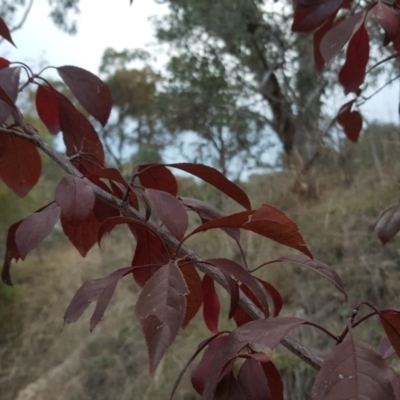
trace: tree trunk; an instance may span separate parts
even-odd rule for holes
[[[299,194],[309,199],[314,199],[318,197],[318,190],[317,173],[314,161],[317,156],[321,138],[321,132],[319,126],[322,105],[321,98],[323,87],[315,84],[319,79],[314,68],[313,59],[313,50],[309,38],[304,37],[297,43],[299,58],[299,67],[296,76],[296,87],[298,95],[297,106],[299,108],[293,122],[295,126],[295,130],[292,154],[288,154],[290,168],[294,173],[295,180],[292,189]]]

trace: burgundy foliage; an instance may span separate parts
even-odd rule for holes
[[[22,221],[15,233],[15,242],[20,257],[24,259],[29,252],[37,247],[52,231],[55,225],[58,221],[60,217],[60,207],[53,203],[41,210],[32,214]]]
[[[41,159],[38,150],[34,145],[23,139],[17,136],[7,135],[2,134],[0,137],[0,177],[3,182],[20,197],[26,196],[31,189],[36,185],[41,175]]]
[[[141,185],[145,188],[151,189],[155,189],[169,193],[173,196],[176,196],[178,193],[178,185],[176,180],[174,176],[169,169],[162,165],[151,164],[147,164],[138,166],[138,174]]]
[[[8,41],[15,46],[15,45],[12,39],[10,31],[7,25],[4,20],[0,17],[0,36]]]
[[[55,135],[61,130],[60,123],[59,109],[59,105],[57,97],[57,94],[54,89],[49,86],[43,85],[39,85],[36,94],[36,109],[39,116],[41,120],[46,126],[50,133]]]
[[[203,310],[203,317],[207,327],[213,333],[218,333],[218,327],[220,311],[220,304],[218,296],[215,287],[214,281],[209,275],[204,275],[202,282]]]
[[[61,179],[56,189],[55,196],[55,202],[60,206],[62,215],[64,219],[68,220],[70,225],[80,225],[89,215],[93,210],[95,203],[95,195],[92,188],[87,185],[82,178],[73,177],[68,175]]]
[[[361,114],[357,111],[351,110],[356,100],[352,100],[342,106],[338,113],[336,119],[338,123],[342,126],[344,132],[348,139],[354,142],[357,142],[362,129],[363,120]]]
[[[400,229],[400,204],[396,204],[385,209],[371,225],[371,229],[374,230],[380,240],[384,244],[390,240],[397,234]]]
[[[283,256],[278,259],[270,261],[264,265],[280,262],[287,262],[297,264],[305,267],[311,270],[324,277],[332,283],[338,290],[344,294],[346,300],[347,300],[347,296],[344,290],[343,283],[341,279],[337,273],[333,269],[327,265],[321,262],[304,255],[292,255],[290,256]]]
[[[396,376],[392,376],[391,368],[378,353],[364,343],[356,341],[351,335],[347,340],[337,346],[325,359],[312,390],[312,400],[337,399],[379,399],[396,400],[392,380],[399,378]]]
[[[199,274],[196,269],[194,265],[190,264],[181,267],[181,271],[183,275],[185,281],[188,288],[188,293],[186,299],[186,311],[184,320],[182,324],[182,328],[187,327],[190,321],[194,318],[201,307],[203,303],[202,292],[202,282]]]
[[[185,209],[181,202],[178,199],[167,192],[153,189],[146,189],[145,193],[152,209],[171,234],[178,239],[182,240],[188,227],[188,217]]]
[[[21,67],[8,67],[0,69],[0,101],[0,124],[4,123],[7,119],[13,112],[17,113],[17,109],[15,103],[17,99],[18,95],[18,91],[20,78]]]
[[[91,302],[97,302],[96,307],[90,322],[90,330],[92,331],[101,319],[114,293],[117,284],[120,279],[127,274],[132,271],[132,267],[127,267],[115,271],[105,278],[98,279],[85,282],[75,294],[64,314],[64,322],[68,324],[77,320],[81,317],[84,312],[89,306]]]
[[[0,57],[0,69],[8,67],[10,65],[10,61],[2,57]]]
[[[400,312],[395,310],[381,310],[379,313],[380,319],[383,327],[391,344],[398,356],[400,356]],[[388,354],[386,352],[390,350],[387,348],[384,355]]]
[[[20,86],[20,68],[0,56],[0,180],[20,197],[26,196],[41,176],[40,148],[67,172],[54,189],[54,200],[9,228],[1,278],[11,286],[10,263],[23,259],[49,235],[59,221],[64,234],[83,257],[118,225],[126,225],[136,245],[129,265],[111,272],[107,277],[88,281],[78,289],[67,308],[64,317],[65,324],[77,321],[92,302],[96,304],[89,323],[91,332],[103,318],[120,280],[126,276],[133,277],[140,289],[134,311],[146,340],[150,363],[150,371],[154,371],[180,331],[197,318],[202,318],[213,336],[201,343],[179,377],[173,391],[191,362],[204,350],[203,356],[191,374],[192,387],[206,400],[228,399],[249,400],[284,400],[284,390],[280,374],[269,355],[253,348],[258,345],[273,349],[282,343],[288,346],[290,332],[303,324],[319,329],[336,341],[323,361],[311,395],[314,400],[369,399],[400,400],[400,378],[385,360],[394,355],[400,356],[400,311],[392,309],[378,310],[365,301],[354,307],[353,316],[347,321],[342,334],[337,336],[310,321],[282,316],[283,300],[279,291],[285,282],[274,285],[256,276],[257,266],[249,265],[249,259],[241,244],[241,230],[286,246],[300,253],[265,261],[261,266],[289,261],[313,271],[326,279],[346,297],[342,281],[332,268],[314,258],[296,224],[283,212],[267,203],[253,209],[245,191],[214,168],[194,163],[148,164],[136,166],[128,182],[117,169],[106,167],[104,149],[98,134],[86,115],[77,109],[75,103],[34,73]],[[319,73],[332,64],[340,52],[345,56],[337,79],[346,93],[354,96],[341,107],[335,118],[349,140],[356,142],[361,134],[363,121],[357,108],[370,69],[370,24],[379,24],[383,33],[382,44],[400,52],[400,18],[399,3],[371,1],[365,7],[350,0],[294,0],[293,30],[313,34],[315,67]],[[56,70],[75,98],[91,117],[105,125],[110,115],[112,100],[108,86],[89,71],[73,66],[62,66]],[[173,173],[174,168],[186,172],[213,186],[243,208],[231,214],[225,214],[210,204],[197,199],[179,196],[178,180]],[[188,238],[211,229],[222,229],[238,247],[239,261],[221,257],[203,259],[183,245]],[[50,150],[36,130],[25,122],[17,105],[19,89],[29,84],[37,85],[35,104],[38,115],[51,134],[62,133],[66,151],[65,155]],[[371,227],[383,244],[392,239],[400,229],[399,204],[385,209]],[[352,329],[373,315],[377,316],[385,335],[376,351],[353,337]],[[220,331],[220,320],[227,309],[221,303],[224,298],[216,287],[217,280],[230,295],[229,316],[237,326],[231,331]],[[292,343],[290,351],[315,367],[320,362]],[[10,31],[0,17],[0,36],[13,44]],[[356,319],[360,305],[369,305],[374,311],[366,316]],[[189,212],[197,214],[198,224],[191,220],[189,233]]]
[[[176,163],[174,164],[169,164],[169,166],[182,170],[196,176],[206,182],[215,187],[220,191],[224,193],[246,209],[251,209],[250,201],[246,193],[240,188],[235,184],[229,180],[222,174],[218,171],[208,166],[200,164],[184,163]]]
[[[112,103],[112,99],[110,91],[107,85],[96,76],[90,72],[78,67],[72,66],[57,67],[58,73],[68,87],[79,102],[86,110],[90,114],[100,122],[104,126],[108,119],[111,111]]]
[[[162,267],[151,277],[143,288],[138,298],[135,309],[135,313],[143,329],[149,353],[150,365],[150,371],[154,371],[161,360],[167,348],[172,344],[184,322],[186,307],[186,296],[188,293],[188,289],[181,271],[175,263],[171,262]]]

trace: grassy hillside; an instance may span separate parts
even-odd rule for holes
[[[134,245],[126,231],[121,228],[105,239],[102,250],[94,249],[86,259],[81,259],[75,250],[63,240],[45,242],[41,251],[31,255],[25,263],[19,263],[13,267],[14,288],[0,285],[0,391],[2,400],[14,400],[21,389],[28,387],[24,399],[104,400],[113,399],[167,399],[175,378],[200,341],[209,336],[200,317],[182,333],[154,375],[149,376],[144,339],[134,318],[133,311],[137,290],[130,278],[122,281],[104,319],[91,335],[88,328],[90,309],[80,321],[62,329],[62,316],[69,301],[80,284],[86,280],[103,276],[115,269],[129,265]],[[400,306],[398,286],[400,271],[399,237],[384,247],[368,229],[369,224],[383,208],[398,201],[399,162],[397,156],[400,144],[395,128],[383,130],[375,127],[374,135],[367,134],[358,146],[346,144],[338,154],[328,150],[318,158],[319,181],[319,199],[312,202],[301,201],[289,191],[291,176],[283,172],[262,176],[254,176],[244,184],[255,206],[266,203],[276,206],[286,212],[297,223],[315,257],[336,269],[343,279],[350,300],[344,304],[342,295],[320,277],[296,266],[273,264],[261,270],[259,274],[279,288],[285,302],[284,315],[297,315],[322,324],[337,334],[359,300],[367,300],[380,307]],[[272,355],[283,373],[289,400],[309,399],[306,394],[315,372],[281,349]],[[249,235],[242,236],[250,265],[254,266],[292,252],[289,248]],[[228,237],[220,232],[207,232],[189,242],[201,255],[237,257],[237,251]],[[333,342],[309,327],[300,329],[295,335],[303,343],[322,356]],[[199,186],[191,180],[182,180],[182,194],[194,197],[201,195],[209,201],[213,199],[228,210],[234,207],[208,189]],[[355,334],[374,345],[378,344],[384,332],[372,321],[356,329]],[[187,378],[178,392],[177,399],[196,400]]]

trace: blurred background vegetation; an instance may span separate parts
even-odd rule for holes
[[[305,317],[338,333],[358,301],[367,300],[379,307],[399,306],[400,255],[397,238],[383,248],[367,227],[383,208],[398,201],[400,133],[398,126],[372,121],[366,123],[359,144],[350,144],[336,128],[326,131],[325,127],[333,116],[328,99],[336,94],[334,71],[318,77],[310,66],[311,38],[289,34],[291,7],[265,9],[265,1],[212,2],[204,0],[170,0],[171,15],[155,24],[160,46],[167,45],[171,51],[164,69],[157,69],[149,52],[138,49],[123,50],[105,49],[98,74],[110,85],[115,103],[109,123],[104,129],[98,128],[107,152],[108,161],[128,176],[134,165],[141,163],[186,160],[211,164],[238,182],[248,193],[255,207],[266,202],[284,211],[296,222],[315,257],[333,267],[343,278],[349,301],[344,305],[342,296],[318,276],[291,265],[269,265],[258,273],[278,288],[284,300],[283,315]],[[199,316],[179,337],[153,376],[148,374],[146,345],[133,313],[137,289],[128,277],[122,281],[104,319],[91,335],[88,328],[90,309],[78,323],[62,328],[62,316],[75,291],[85,280],[104,276],[116,269],[130,264],[135,244],[125,229],[117,229],[103,241],[102,250],[94,249],[83,260],[57,227],[54,232],[24,263],[18,262],[12,269],[14,288],[0,284],[0,398],[6,400],[167,399],[176,378],[199,342],[210,335]],[[0,238],[4,244],[8,227],[51,200],[63,171],[43,157],[43,175],[37,187],[24,199],[17,198],[0,182]],[[271,354],[283,375],[287,398],[291,400],[308,399],[315,372],[282,348]],[[190,240],[190,245],[204,257],[238,257],[235,245],[221,232],[208,232]],[[255,266],[289,253],[285,247],[245,233],[242,240],[250,265]],[[180,176],[180,195],[199,198],[229,212],[235,209],[233,204],[210,187],[188,177]],[[333,342],[309,327],[302,327],[294,335],[305,345],[322,357]],[[53,21],[69,32],[78,29],[71,15],[80,2],[53,1]],[[30,2],[4,1],[0,13],[11,24],[19,25],[18,12],[28,11]],[[375,320],[357,327],[355,333],[375,347],[384,334]],[[34,93],[30,91],[21,101],[29,122],[46,135],[32,108]],[[177,399],[192,400],[196,398],[187,376],[177,393]],[[395,66],[378,72],[387,80],[397,71]],[[45,138],[62,151],[61,139],[49,135]],[[227,295],[221,290],[220,294],[227,304]],[[234,326],[229,322],[220,322],[227,328]],[[61,90],[66,90],[57,82],[52,82]],[[225,308],[221,321],[228,316]]]

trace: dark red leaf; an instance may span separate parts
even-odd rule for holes
[[[69,220],[61,216],[61,223],[63,230],[65,234],[73,245],[78,250],[82,257],[85,257],[88,252],[94,245],[97,241],[97,233],[101,223],[96,216],[95,212],[93,210],[83,222],[78,225],[71,224]]]
[[[390,366],[390,374],[389,376],[390,380],[394,393],[396,400],[399,400],[400,398],[400,377],[398,373],[392,368]]]
[[[378,217],[371,225],[370,227],[376,234],[383,244],[387,243],[390,240],[399,232],[400,228],[400,204],[396,204],[384,210]]]
[[[28,253],[39,245],[52,231],[55,225],[58,221],[60,217],[60,207],[53,203],[47,207],[40,211],[32,214],[23,220],[15,232],[15,242],[20,256],[23,260]]]
[[[384,47],[391,42],[397,37],[400,32],[400,14],[398,10],[391,7],[379,0],[370,12],[375,19],[379,22],[383,29],[385,33],[384,42],[383,41]]]
[[[383,327],[389,340],[397,354],[400,358],[400,311],[392,310],[388,310],[380,310],[379,313],[380,320]]]
[[[311,32],[320,26],[332,16],[334,16],[343,4],[344,0],[316,0],[312,1],[308,0],[298,0],[296,3],[292,27],[292,31],[297,32]]]
[[[246,270],[240,265],[231,260],[222,258],[217,258],[205,260],[209,263],[216,266],[222,270],[228,273],[246,285],[250,289],[262,306],[262,311],[267,318],[269,315],[269,308],[266,296],[260,287],[256,279]]]
[[[129,185],[124,178],[121,173],[121,172],[114,168],[96,168],[90,173],[99,178],[103,178],[109,180],[112,192],[116,197],[124,198],[129,187]],[[135,209],[139,208],[137,197],[133,189],[131,187],[128,196],[130,206],[131,204]],[[97,180],[96,182],[96,183],[100,180]]]
[[[16,46],[12,39],[10,31],[7,25],[1,16],[0,17],[0,36],[1,36],[16,47]]]
[[[101,321],[115,291],[117,285],[121,277],[125,276],[132,271],[132,267],[127,267],[120,270],[114,272],[113,279],[109,279],[110,275],[108,278],[109,282],[105,285],[103,289],[99,294],[96,300],[96,306],[94,311],[90,320],[90,331],[92,332],[100,321]]]
[[[329,266],[317,260],[309,258],[308,256],[302,255],[291,255],[287,256],[284,256],[277,259],[269,262],[265,265],[278,262],[285,262],[294,263],[305,267],[313,271],[322,276],[328,280],[345,296],[345,300],[347,301],[347,296],[344,290],[343,283],[339,275]]]
[[[344,88],[346,94],[352,92],[357,93],[360,86],[364,83],[366,72],[366,68],[369,58],[369,35],[363,23],[352,37],[349,42],[346,54],[346,60],[338,76],[339,82]]]
[[[354,142],[357,142],[361,131],[363,122],[361,114],[357,111],[351,111],[351,109],[355,101],[356,100],[351,100],[351,101],[343,105],[339,111],[336,119],[339,124],[343,127],[344,132],[348,139]]]
[[[0,177],[8,187],[14,191],[18,196],[23,197],[35,186],[39,179],[41,174],[41,159],[36,147],[28,141],[12,135],[1,134],[0,137]]]
[[[284,337],[293,329],[304,323],[302,319],[283,317],[253,321],[248,323],[237,328],[229,335],[227,340],[223,347],[219,350],[217,359],[215,359],[207,375],[203,397],[204,400],[211,400],[215,391],[222,372],[227,362],[237,355],[243,348],[250,344],[258,344],[263,345],[272,349],[276,347]]]
[[[271,400],[284,400],[284,388],[281,377],[279,372],[273,363],[270,361],[262,364],[263,369],[268,381],[268,384],[271,395]]]
[[[168,166],[180,169],[191,174],[196,176],[215,187],[220,191],[224,193],[246,209],[250,211],[251,207],[250,200],[244,191],[235,184],[229,180],[222,174],[214,168],[204,165],[200,164],[184,163],[176,163],[174,164],[168,164]]]
[[[314,62],[316,69],[318,73],[322,73],[325,66],[325,61],[321,53],[321,47],[320,49],[322,39],[325,35],[333,26],[334,17],[331,17],[314,33],[313,38],[313,46]]]
[[[234,348],[237,349],[242,349],[245,345],[253,343],[263,345],[272,349],[276,347],[280,342],[290,331],[304,323],[304,320],[292,317],[278,317],[276,318],[272,318],[260,320],[252,321],[234,330],[229,337]],[[232,347],[229,352],[234,351]]]
[[[98,243],[100,244],[102,237],[106,234],[110,232],[118,225],[122,224],[126,224],[130,227],[136,228],[137,227],[141,229],[145,229],[147,230],[157,237],[159,237],[157,233],[151,226],[144,222],[139,221],[129,217],[119,216],[117,217],[113,217],[103,221],[98,231]]]
[[[122,175],[120,171],[115,168],[103,168],[101,169],[95,169],[95,171],[91,172],[94,175],[100,178],[102,178],[106,179],[110,181],[114,181],[118,183],[121,183],[124,187],[128,188],[129,186],[128,184]]]
[[[218,383],[214,397],[215,400],[229,400],[233,399],[238,400],[247,400],[245,394],[242,389],[237,380],[233,372],[229,371],[226,375],[222,377],[221,381]]]
[[[400,35],[399,33],[393,41],[392,46],[393,44],[393,48],[396,52],[400,52]]]
[[[151,164],[147,164],[143,165],[138,165],[138,172],[141,185],[145,188],[158,190],[167,192],[176,197],[178,190],[178,185],[176,180],[174,176],[168,168],[163,165]]]
[[[249,218],[254,212],[252,209],[248,211],[244,211],[223,217],[217,218],[206,222],[201,225],[191,232],[187,237],[191,236],[197,233],[205,231],[210,229],[221,228],[239,228],[248,222]]]
[[[197,393],[201,395],[204,391],[205,381],[207,375],[210,369],[213,364],[214,360],[217,355],[219,350],[224,346],[227,340],[227,336],[218,336],[212,340],[206,349],[200,362],[193,371],[191,375],[191,381],[193,386]]]
[[[257,278],[256,278],[261,284],[271,297],[274,304],[274,311],[273,316],[276,317],[278,316],[281,310],[283,305],[283,301],[281,296],[277,289],[271,284],[261,279]]]
[[[10,63],[10,61],[2,57],[0,57],[0,69],[6,68],[9,67]]]
[[[159,238],[155,236],[147,229],[135,227],[134,230],[131,225],[130,229],[135,233],[137,243],[134,256],[131,265],[136,266],[152,264],[164,265],[169,261],[170,257],[165,247]],[[139,286],[143,287],[159,268],[157,267],[148,267],[150,268],[135,269],[133,272],[133,276],[136,282]]]
[[[375,399],[396,400],[393,390],[390,375],[392,371],[379,354],[365,344],[354,340],[353,336],[336,346],[330,354],[325,359],[320,370],[312,390],[312,400],[343,399],[353,400],[364,399]]]
[[[11,68],[4,68],[0,69],[0,86],[2,90],[0,94],[0,100],[4,101],[0,103],[0,124],[4,123],[11,114],[13,110],[16,111],[15,103],[17,99],[18,95],[20,74],[21,68],[19,67],[15,67]]]
[[[66,310],[64,316],[64,323],[68,324],[78,320],[89,306],[91,302],[97,302],[96,308],[91,318],[90,325],[90,330],[92,331],[100,320],[101,320],[115,290],[117,284],[120,279],[132,271],[132,267],[127,267],[115,271],[105,278],[98,279],[87,281],[78,289]]]
[[[63,137],[68,156],[74,156],[81,152],[81,156],[78,161],[88,166],[91,172],[95,166],[100,168],[104,163],[105,156],[103,147],[97,133],[96,132],[90,123],[73,105],[66,97],[59,93],[57,93],[60,109],[60,126],[63,133]]]
[[[152,209],[171,234],[180,240],[182,240],[188,227],[188,217],[184,207],[178,199],[167,192],[153,189],[145,189],[145,193],[148,199]]]
[[[13,286],[10,273],[11,263],[14,258],[17,262],[21,257],[19,253],[15,239],[15,234],[17,229],[22,221],[18,221],[9,227],[7,234],[6,246],[6,250],[4,258],[4,261],[2,269],[1,278],[3,282],[10,286]]]
[[[177,389],[184,375],[191,364],[198,355],[201,352],[214,340],[221,335],[227,333],[225,332],[221,332],[203,341],[198,345],[196,350],[189,359],[181,370],[173,386],[170,397],[170,400],[172,400]]]
[[[109,218],[119,216],[120,212],[118,209],[108,204],[96,197],[93,209],[93,213],[100,223]],[[94,183],[99,187],[105,191],[111,193],[110,189],[106,184],[96,177],[89,175],[88,174],[87,178]]]
[[[397,353],[396,352],[387,336],[386,336],[382,338],[382,339],[377,350],[380,355],[381,355],[383,359],[387,359]]]
[[[7,234],[6,247],[5,255],[4,260],[1,277],[4,282],[9,285],[12,286],[11,278],[10,274],[11,262],[13,260],[18,261],[21,257],[17,245],[15,237],[16,231],[23,220],[20,220],[9,227]],[[39,213],[53,203],[49,203],[34,212]]]
[[[184,321],[186,304],[186,296],[189,292],[180,269],[173,263],[169,263],[157,271],[146,284],[143,288],[138,298],[135,308],[135,313],[142,327],[143,332],[145,336],[149,353],[150,365],[150,371],[153,372],[159,363],[168,347],[173,343]]]
[[[72,66],[57,67],[58,73],[68,87],[79,102],[86,110],[90,114],[104,126],[106,124],[110,114],[112,106],[112,98],[111,93],[108,87],[100,78],[88,71],[78,67]]]
[[[204,275],[202,282],[203,306],[203,317],[206,325],[209,330],[213,333],[218,333],[218,323],[220,312],[220,304],[217,293],[215,287],[214,281],[209,275]]]
[[[343,19],[332,27],[326,34],[321,41],[320,47],[321,55],[325,62],[325,67],[329,67],[334,59],[359,28],[364,22],[365,18],[365,12],[360,12]]]
[[[255,360],[251,358],[247,358],[242,365],[239,372],[238,377],[238,381],[245,395],[245,400],[273,400],[270,391],[267,378],[266,377],[263,368],[260,363]]]
[[[186,311],[184,320],[181,328],[186,328],[189,323],[194,317],[197,313],[203,303],[202,294],[202,284],[201,279],[198,273],[196,268],[192,265],[185,265],[181,270],[185,281],[188,288],[189,292],[186,298]]]
[[[301,234],[299,233],[297,225],[282,212],[274,207],[267,205],[263,205],[255,211],[251,217],[251,221],[246,223],[241,227],[244,229],[249,230],[292,248],[296,249],[310,257],[313,257],[311,253],[308,249]]]
[[[35,100],[37,112],[41,120],[45,125],[51,134],[56,135],[61,129],[60,125],[59,110],[59,105],[57,96],[54,89],[49,86],[45,85],[38,85],[38,87]]]
[[[95,216],[99,222],[103,222],[105,220],[110,218],[119,216],[120,214],[119,210],[115,208],[96,197],[93,212]]]
[[[55,194],[55,201],[61,208],[61,212],[64,218],[69,220],[70,225],[78,225],[86,219],[93,210],[95,202],[95,195],[93,189],[88,186],[83,179],[69,175],[62,177],[57,187]]]
[[[239,305],[239,286],[235,279],[233,279],[231,275],[227,272],[222,269],[221,272],[224,277],[227,284],[227,288],[229,292],[230,296],[230,307],[228,317],[230,319],[233,317]]]
[[[15,104],[6,91],[0,86],[0,114],[7,115],[7,117],[3,117],[3,122],[6,120],[11,113],[11,111],[13,111],[18,114],[18,110]]]
[[[201,219],[203,223],[207,221],[218,218],[226,216],[220,211],[211,205],[207,203],[197,199],[190,198],[184,197],[179,197],[187,209],[195,211]],[[236,228],[222,228],[225,232],[235,240],[238,241],[240,240],[240,229]]]
[[[121,199],[124,199],[128,190],[125,185],[122,184],[111,180],[110,185],[112,189],[113,194]],[[135,191],[131,188],[129,190],[128,198],[128,202],[130,206],[131,206],[137,210],[139,210],[139,205],[138,198]]]
[[[253,320],[243,308],[239,305],[236,310],[234,316],[233,314],[233,318],[235,322],[238,327]],[[261,304],[257,298],[249,288],[243,284],[241,284],[239,288],[255,305],[257,307],[261,309],[262,305]]]

